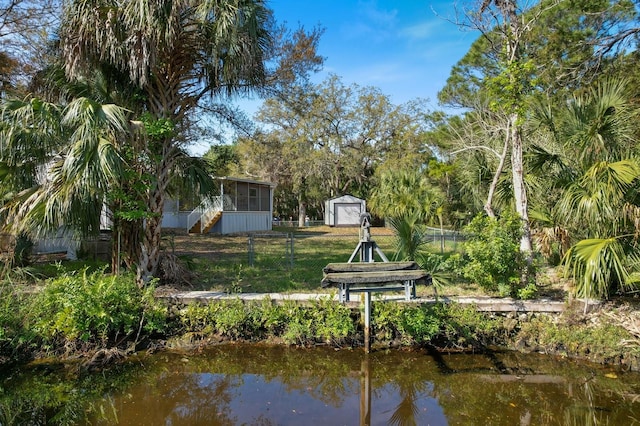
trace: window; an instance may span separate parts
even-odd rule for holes
[[[258,187],[252,186],[253,187],[249,187],[249,211],[258,211],[260,210],[259,206]]]

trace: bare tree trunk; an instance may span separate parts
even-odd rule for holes
[[[509,128],[508,127],[505,137],[503,149],[501,154],[499,158],[499,163],[488,191],[487,200],[484,206],[484,209],[488,216],[495,219],[495,213],[492,207],[492,203],[496,188],[500,177],[503,171],[507,153],[510,142]]]
[[[523,155],[523,145],[521,132],[517,125],[518,115],[513,113],[510,118],[510,129],[512,145],[512,179],[516,210],[522,221],[522,235],[520,245],[520,251],[525,257],[528,267],[532,262],[532,248],[530,226],[528,216],[528,202],[524,178]]]
[[[299,227],[303,227],[305,226],[306,218],[306,202],[303,201],[299,199],[298,210],[299,210],[298,219],[298,225]]]

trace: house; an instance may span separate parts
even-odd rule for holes
[[[209,233],[228,234],[271,230],[273,213],[273,191],[276,184],[239,178],[222,177],[216,178],[219,183],[219,195],[203,201],[195,207],[179,200],[167,200],[163,215],[162,226],[168,228],[184,228],[190,233]]]
[[[351,195],[345,195],[325,201],[325,225],[332,226],[360,226],[360,215],[366,212],[366,201]]]

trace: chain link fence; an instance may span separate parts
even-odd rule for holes
[[[244,251],[237,250],[235,259],[226,258],[236,264],[236,275],[240,277],[239,265],[246,265],[246,269],[242,275],[246,285],[256,286],[255,282],[262,280],[281,283],[274,286],[278,291],[289,288],[317,288],[323,276],[322,270],[328,263],[347,262],[353,255],[355,260],[359,259],[359,253],[356,253],[360,237],[357,232],[345,232],[345,234],[292,232],[252,234],[246,237]],[[438,230],[430,230],[425,236],[427,246],[434,252],[457,251],[462,238],[458,233],[450,232],[442,233]],[[396,237],[389,233],[382,235],[373,235],[372,239],[389,260],[394,260],[396,252]],[[377,253],[373,253],[375,261],[382,261]],[[254,270],[254,275],[248,272]]]

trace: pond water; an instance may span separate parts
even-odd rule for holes
[[[640,425],[640,375],[593,365],[535,355],[524,355],[512,352],[493,352],[485,354],[435,354],[424,351],[382,351],[366,354],[361,350],[305,349],[240,345],[222,345],[195,354],[165,352],[153,355],[132,357],[123,365],[96,373],[79,373],[67,365],[35,365],[0,377],[0,425],[53,423],[147,425],[455,425]]]

